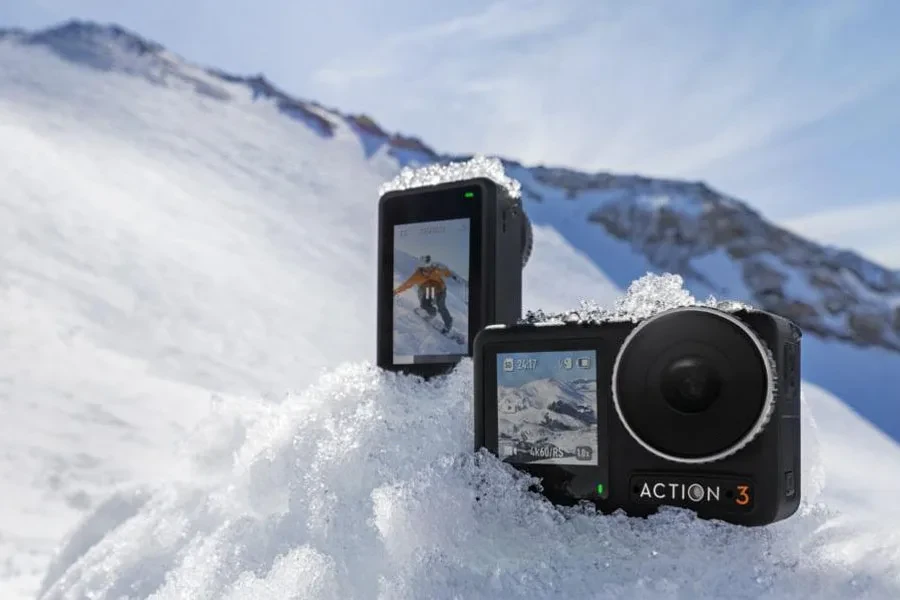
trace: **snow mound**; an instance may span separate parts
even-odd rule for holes
[[[466,360],[448,377],[430,381],[383,372],[367,364],[347,364],[325,375],[301,395],[251,408],[235,401],[222,401],[193,441],[196,476],[145,496],[130,491],[102,506],[63,544],[40,596],[45,599],[142,597],[167,598],[498,598],[590,597],[795,598],[897,597],[900,592],[900,541],[881,530],[863,530],[815,502],[817,491],[806,488],[803,507],[792,518],[767,528],[746,528],[697,519],[688,511],[672,509],[646,519],[599,515],[588,508],[556,508],[530,489],[534,480],[485,453],[472,453],[472,362]],[[805,454],[804,479],[817,480],[818,452]]]
[[[580,300],[580,309],[557,313],[548,313],[541,310],[529,310],[521,321],[533,324],[559,324],[569,322],[596,323],[624,321],[633,322],[641,321],[661,312],[687,306],[706,306],[729,312],[735,312],[739,310],[753,310],[753,306],[734,300],[718,300],[711,295],[706,301],[698,301],[684,286],[684,280],[680,275],[668,273],[661,274],[648,273],[630,284],[624,296],[616,300],[612,309],[605,308],[590,300]]]
[[[502,163],[499,159],[477,155],[467,161],[432,164],[417,168],[405,167],[391,180],[379,187],[379,196],[391,191],[397,191],[483,177],[491,180],[507,190],[512,198],[521,198],[521,186],[518,181],[507,176]]]

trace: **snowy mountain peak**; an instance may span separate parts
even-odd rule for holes
[[[332,137],[340,123],[350,127],[360,139],[369,157],[382,150],[397,160],[401,166],[426,164],[442,159],[440,155],[415,136],[387,132],[368,115],[350,115],[292,95],[278,87],[263,74],[246,76],[194,65],[166,49],[163,45],[149,40],[120,26],[73,19],[48,29],[32,32],[16,29],[0,30],[0,40],[43,46],[64,59],[81,65],[106,71],[117,71],[142,76],[159,85],[189,84],[199,93],[224,101],[230,100],[230,93],[220,84],[240,84],[249,88],[254,99],[271,101],[287,116],[305,124],[322,137]]]
[[[45,44],[49,46],[73,48],[77,46],[87,50],[92,50],[99,53],[108,50],[110,46],[115,46],[120,49],[141,55],[146,54],[159,54],[165,51],[163,46],[145,38],[116,24],[101,24],[83,20],[73,19],[59,25],[40,31],[28,36],[28,41],[32,43]]]
[[[578,379],[567,382],[554,379],[545,378],[527,382],[517,387],[502,387],[500,391],[501,404],[506,403],[509,411],[522,409],[526,407],[530,408],[545,409],[555,406],[569,406],[581,408],[588,408],[593,405],[593,401],[589,394],[596,390],[596,382],[588,379]]]
[[[652,269],[680,273],[694,293],[746,301],[790,317],[809,333],[862,346],[900,350],[900,275],[851,252],[815,244],[770,222],[742,202],[717,191],[705,183],[601,172],[586,173],[564,168],[525,165],[506,159],[502,160],[509,174],[520,182],[530,212],[546,209],[555,216],[548,219],[578,248],[604,267],[608,258],[597,251],[603,235],[619,240],[644,257]],[[261,74],[244,76],[192,65],[165,48],[119,26],[73,20],[33,34],[16,30],[0,31],[0,39],[44,46],[69,61],[104,70],[114,70],[144,77],[155,85],[181,86],[226,103],[242,92],[234,84],[249,90],[253,101],[273,103],[281,113],[306,126],[328,140],[344,127],[357,137],[367,159],[379,153],[393,158],[399,166],[466,160],[470,156],[451,156],[438,153],[418,138],[389,132],[368,115],[350,115],[289,94]],[[577,219],[592,226],[577,240],[571,230]],[[644,273],[630,273],[616,284],[623,286]]]
[[[146,65],[155,62],[174,63],[175,57],[169,56],[163,46],[115,24],[100,24],[93,22],[74,19],[56,26],[35,32],[26,32],[18,30],[0,31],[0,39],[7,38],[26,44],[43,46],[65,59],[109,71],[119,65],[124,70],[128,70],[129,63],[134,63],[136,59],[143,59]]]
[[[28,32],[20,28],[0,28],[0,41],[15,41],[20,42],[28,36]]]

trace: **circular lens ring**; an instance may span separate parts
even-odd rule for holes
[[[688,306],[665,310],[639,323],[628,335],[619,350],[613,368],[611,383],[611,390],[614,407],[621,423],[632,438],[644,449],[656,456],[671,462],[686,464],[702,464],[716,462],[737,453],[761,433],[770,419],[774,408],[776,384],[776,373],[773,356],[770,350],[751,328],[738,318],[726,312],[709,307],[697,306]],[[695,457],[681,457],[658,449],[641,437],[629,423],[624,414],[618,392],[618,378],[622,359],[631,341],[641,332],[658,319],[682,312],[706,313],[725,320],[745,334],[758,352],[765,370],[766,394],[758,417],[750,429],[739,439],[727,448],[707,456]]]
[[[523,219],[522,220],[523,235],[521,252],[522,256],[522,269],[526,266],[529,260],[533,250],[533,229],[531,221],[521,205],[517,208],[522,212]]]

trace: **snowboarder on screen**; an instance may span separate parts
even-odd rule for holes
[[[452,327],[453,319],[446,305],[447,288],[445,278],[458,279],[449,268],[439,262],[433,262],[430,255],[420,257],[419,265],[410,277],[393,292],[395,296],[417,285],[417,292],[420,306],[429,316],[429,320],[439,312],[444,322],[444,327],[440,332],[444,334],[448,333]]]

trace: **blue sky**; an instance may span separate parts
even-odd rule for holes
[[[510,353],[498,355],[498,385],[508,387],[519,386],[529,382],[541,379],[554,379],[558,381],[570,381],[578,379],[596,379],[595,358],[596,354],[594,350],[580,351],[546,352],[534,353]],[[504,371],[502,367],[503,360],[510,356],[514,361],[536,359],[536,363],[528,363],[529,368],[517,369],[511,372]],[[573,367],[570,371],[561,367],[560,361],[564,358],[573,358]],[[576,361],[580,358],[585,358],[589,360],[590,367],[586,369],[579,367]],[[513,362],[518,367],[519,363]]]
[[[24,0],[0,4],[0,25],[36,28],[72,17],[117,22],[159,42],[193,61],[242,73],[264,73],[288,91],[349,112],[366,112],[389,129],[417,135],[440,151],[496,154],[534,163],[705,180],[722,191],[745,200],[769,217],[813,239],[856,249],[889,266],[900,267],[900,73],[900,2],[893,0],[701,0],[608,2],[597,0],[457,0],[453,2],[338,0],[315,2],[280,0],[155,0],[149,3],[114,0]]]

